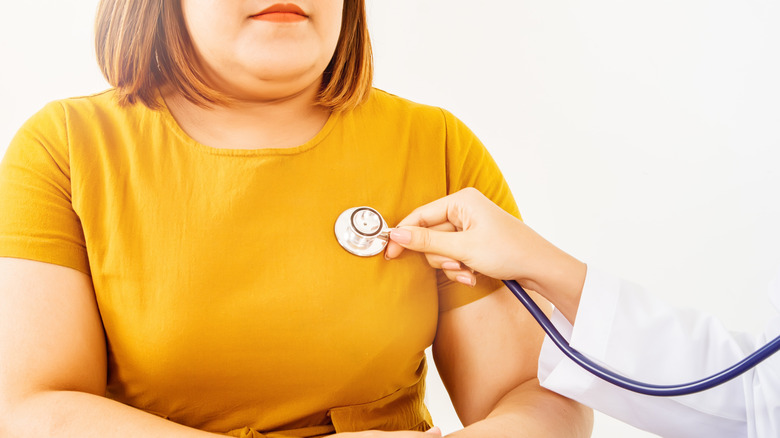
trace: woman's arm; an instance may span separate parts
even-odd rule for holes
[[[441,313],[433,349],[434,359],[457,412],[466,428],[452,435],[459,437],[588,437],[592,428],[592,412],[579,404],[540,387],[536,377],[538,355],[544,335],[533,320],[505,287],[498,291],[473,303]]]
[[[70,268],[21,259],[0,258],[0,375],[0,437],[50,436],[83,438],[112,436],[177,437],[198,437],[219,436],[188,428],[105,398],[107,365],[104,333],[90,278],[86,275]]]

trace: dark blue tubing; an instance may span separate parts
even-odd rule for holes
[[[766,359],[780,349],[780,335],[736,364],[720,372],[705,378],[692,382],[675,385],[654,385],[627,378],[602,367],[569,345],[568,341],[564,338],[522,287],[514,279],[503,282],[527,309],[559,349],[569,358],[581,367],[592,374],[612,384],[633,392],[655,396],[680,396],[700,392],[722,384],[739,376]]]

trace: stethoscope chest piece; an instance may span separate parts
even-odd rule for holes
[[[341,246],[349,252],[356,255],[366,257],[376,255],[383,251],[388,242],[389,228],[380,214],[372,208],[363,206],[351,208],[340,214],[335,224],[335,231],[336,237]]]

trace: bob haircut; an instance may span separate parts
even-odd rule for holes
[[[196,54],[185,25],[180,0],[100,0],[96,20],[96,54],[101,71],[109,83],[117,89],[120,105],[130,105],[139,101],[151,109],[159,108],[158,89],[163,86],[169,86],[200,107],[231,104],[231,98],[209,86],[198,66]],[[352,109],[364,101],[370,93],[373,75],[372,53],[366,20],[365,0],[344,0],[343,13],[340,35],[334,55],[325,70],[316,103],[335,111]]]

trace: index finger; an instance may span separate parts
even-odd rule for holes
[[[407,226],[430,227],[446,223],[450,223],[460,229],[462,224],[460,218],[456,215],[451,214],[451,210],[453,205],[453,198],[458,194],[456,193],[438,199],[415,209],[400,222],[397,227]]]
[[[396,227],[413,226],[431,228],[443,226],[452,227],[456,230],[462,227],[462,222],[458,215],[451,214],[451,210],[453,205],[453,198],[458,194],[456,193],[438,199],[415,209],[408,215],[398,223]],[[404,250],[402,246],[390,240],[385,252],[385,257],[387,260],[398,257]]]

